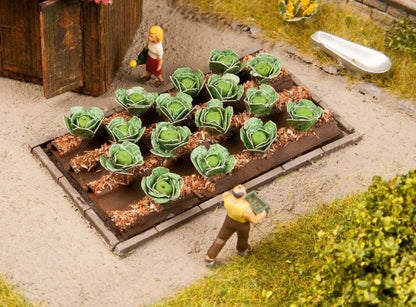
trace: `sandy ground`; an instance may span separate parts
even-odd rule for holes
[[[350,85],[344,77],[328,74],[312,63],[308,64],[287,52],[288,48],[283,45],[267,46],[250,33],[216,26],[190,18],[185,18],[169,6],[166,0],[145,0],[145,18],[133,44],[111,89],[107,94],[97,98],[68,93],[47,100],[43,97],[41,86],[0,78],[0,135],[2,140],[0,150],[0,272],[18,286],[30,300],[53,306],[131,306],[146,305],[173,294],[211,271],[204,266],[202,259],[223,221],[225,211],[221,208],[203,215],[139,247],[126,257],[120,258],[111,253],[97,232],[86,223],[63,191],[52,179],[48,172],[31,154],[27,144],[63,130],[63,115],[68,115],[70,106],[81,105],[87,107],[98,106],[105,110],[114,107],[114,89],[121,87],[127,88],[136,85],[138,76],[143,73],[142,68],[133,70],[128,67],[129,59],[134,58],[144,42],[145,34],[149,26],[159,22],[165,29],[165,79],[178,67],[207,68],[209,54],[212,49],[233,49],[240,55],[264,47],[283,61],[286,68],[326,102],[359,132],[363,133],[363,140],[330,155],[315,163],[278,179],[259,190],[260,195],[271,205],[272,211],[267,220],[253,229],[251,238],[255,242],[268,233],[277,222],[306,213],[318,204],[366,189],[374,175],[380,175],[386,179],[414,168],[416,164],[416,133],[415,108],[407,101],[400,101],[367,84]],[[218,257],[223,262],[235,254],[233,238]]]

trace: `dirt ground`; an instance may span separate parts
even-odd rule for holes
[[[63,115],[68,115],[70,107],[80,105],[87,107],[97,106],[105,110],[115,107],[114,90],[120,87],[128,88],[137,85],[137,79],[143,72],[143,68],[130,69],[127,62],[135,56],[145,41],[147,29],[154,24],[160,24],[165,30],[165,56],[164,73],[167,88],[171,86],[168,77],[176,68],[187,66],[207,71],[209,54],[212,49],[232,49],[240,55],[263,48],[283,60],[284,66],[313,92],[321,97],[363,136],[362,141],[327,156],[315,163],[278,179],[260,188],[259,193],[271,206],[271,213],[265,221],[253,229],[251,237],[254,243],[268,234],[276,223],[307,213],[319,203],[327,202],[367,188],[375,174],[387,179],[416,167],[416,111],[411,102],[396,99],[370,84],[350,84],[344,77],[328,74],[314,64],[293,55],[291,48],[282,44],[268,46],[255,37],[257,31],[242,31],[228,27],[222,28],[195,18],[186,18],[168,5],[168,0],[145,0],[144,20],[111,88],[104,96],[94,98],[73,93],[67,93],[51,99],[44,99],[41,86],[0,78],[0,136],[2,140],[0,150],[0,273],[17,285],[31,301],[44,303],[48,306],[138,306],[150,304],[183,288],[211,271],[204,266],[203,256],[215,237],[224,217],[222,208],[205,214],[141,246],[122,259],[112,253],[96,231],[85,222],[61,188],[52,179],[48,172],[29,151],[28,144],[63,131]],[[218,257],[222,263],[235,254],[233,238]]]

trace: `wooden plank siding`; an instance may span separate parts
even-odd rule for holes
[[[98,5],[93,2],[85,1],[78,1],[81,11],[80,25],[82,32],[82,73],[83,85],[75,90],[84,94],[96,96],[104,94],[111,84],[118,71],[125,54],[131,43],[142,19],[143,0],[116,0],[110,5]],[[43,83],[43,79],[45,67],[42,63],[40,23],[40,11],[39,4],[51,1],[37,0],[0,0],[0,75],[16,79],[37,83]],[[69,0],[57,0],[56,2],[64,2]],[[56,29],[55,25],[50,25],[51,29]]]
[[[7,77],[37,83],[41,83],[42,71],[40,34],[39,11],[39,0],[0,0],[0,74]]]
[[[83,43],[81,23],[81,8],[78,0],[69,0],[65,1],[55,0],[49,0],[41,3],[41,12],[40,16],[43,78],[43,84],[44,96],[48,98],[52,97],[67,91],[79,89],[83,84]]]
[[[84,30],[84,86],[80,92],[91,95],[101,95],[108,89],[117,73],[126,52],[129,47],[140,24],[142,17],[143,0],[120,0],[118,1],[113,1],[112,5],[106,6],[98,6],[91,3],[84,3],[83,10],[83,20],[89,22],[83,26]]]

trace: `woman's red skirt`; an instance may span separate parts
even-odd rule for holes
[[[148,56],[146,62],[146,71],[157,77],[158,76],[162,74],[162,69],[158,70],[157,69],[159,60],[157,59],[151,58],[153,57]]]

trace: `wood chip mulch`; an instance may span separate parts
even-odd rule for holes
[[[301,86],[294,86],[289,90],[285,89],[281,92],[279,92],[279,98],[277,102],[276,101],[276,106],[277,110],[282,111],[286,111],[286,109],[288,102],[292,101],[296,103],[303,99],[311,99],[311,94],[309,89]]]
[[[111,191],[120,186],[127,185],[130,183],[130,176],[121,174],[114,173],[110,173],[110,174],[105,175],[98,179],[90,182],[86,186],[95,194],[99,194],[103,192],[104,191]]]
[[[121,111],[123,112],[118,112],[113,114],[106,118],[104,118],[101,124],[101,126],[105,126],[109,124],[113,118],[119,117],[123,118],[127,123],[132,117],[133,116],[126,111]]]
[[[53,147],[57,150],[59,155],[63,156],[82,144],[83,140],[80,138],[69,133],[68,133],[54,139],[51,143]]]
[[[254,80],[249,80],[244,83],[243,84],[244,93],[246,93],[249,88],[259,88],[259,84],[260,85],[258,81]]]
[[[107,215],[118,229],[123,232],[136,225],[144,223],[145,217],[155,212],[160,212],[161,206],[153,201],[150,197],[146,196],[139,201],[129,204],[128,208],[124,210],[113,210],[105,212]]]
[[[213,181],[202,176],[198,174],[194,174],[192,175],[183,177],[184,181],[183,187],[181,191],[180,197],[183,198],[187,195],[193,194],[201,199],[214,192],[217,184]]]
[[[84,170],[89,171],[97,165],[100,159],[100,156],[108,156],[108,152],[110,145],[106,143],[101,146],[101,147],[94,150],[88,151],[81,155],[77,155],[73,158],[70,160],[69,164],[76,174]]]

